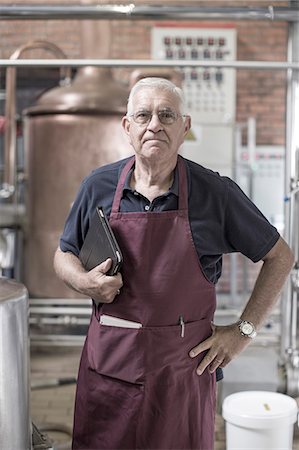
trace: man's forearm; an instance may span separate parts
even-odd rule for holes
[[[54,267],[55,271],[59,278],[63,281],[70,287],[80,293],[84,294],[84,280],[82,276],[87,273],[86,272],[77,256],[70,252],[63,252],[59,247],[56,251],[54,259]]]
[[[294,258],[292,253],[288,246],[282,238],[280,238],[274,247],[266,256],[262,267],[249,300],[241,316],[242,319],[249,320],[258,328],[265,319],[273,307],[277,300],[288,275],[294,263]]]

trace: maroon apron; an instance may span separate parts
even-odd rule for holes
[[[187,352],[212,334],[211,324],[215,308],[215,286],[203,275],[192,238],[188,215],[188,186],[184,159],[178,157],[179,188],[179,210],[156,212],[120,213],[119,209],[125,180],[134,163],[134,158],[130,159],[122,171],[115,194],[110,217],[110,222],[124,255],[124,263],[122,271],[124,285],[112,304],[104,304],[99,311],[95,306],[80,363],[76,399],[73,444],[73,449],[189,449],[212,450],[214,438],[215,392],[215,373],[211,374],[206,369],[200,377],[196,373],[196,368],[204,355],[191,359]],[[134,329],[108,326],[99,324],[99,317],[102,313],[142,323],[142,328]]]

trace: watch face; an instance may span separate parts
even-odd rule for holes
[[[244,334],[249,335],[254,331],[254,329],[252,325],[250,323],[246,322],[247,323],[243,323],[241,327],[241,330]]]

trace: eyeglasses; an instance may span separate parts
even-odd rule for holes
[[[179,117],[187,117],[184,115],[182,115],[170,110],[162,110],[157,112],[157,115],[160,122],[161,123],[165,125],[170,125],[174,123],[178,120]],[[128,116],[132,117],[135,123],[143,125],[147,124],[151,121],[153,114],[152,112],[148,111],[139,111],[137,112]]]

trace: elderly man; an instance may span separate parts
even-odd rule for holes
[[[96,169],[83,182],[66,223],[54,263],[57,275],[75,290],[93,299],[93,312],[81,359],[76,398],[73,449],[213,449],[216,371],[221,377],[221,370],[248,345],[276,301],[293,263],[293,256],[287,244],[233,181],[179,156],[178,151],[191,125],[191,118],[185,114],[182,92],[169,81],[158,78],[144,78],[134,86],[129,97],[127,114],[121,122],[135,153],[134,157]],[[213,319],[216,304],[215,285],[221,273],[221,254],[239,251],[255,262],[263,259],[263,265],[252,293],[238,322],[227,326],[214,326]],[[108,259],[87,273],[77,258],[95,209],[100,205],[104,208],[124,256],[122,272],[114,276],[105,275],[112,262]],[[140,328],[106,326],[99,321],[103,314],[135,322]]]

